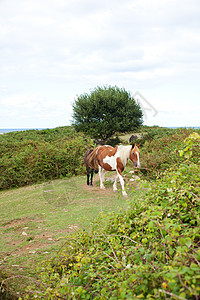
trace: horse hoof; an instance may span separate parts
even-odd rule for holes
[[[125,192],[122,193],[124,197],[128,197],[127,193]]]

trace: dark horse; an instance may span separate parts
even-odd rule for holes
[[[85,154],[84,160],[85,166],[86,164],[87,176],[87,185],[89,185],[93,186],[93,176],[95,170],[95,173],[98,173],[98,170],[92,168],[88,166],[87,161],[87,159],[88,155],[92,153],[93,151],[93,149],[89,149],[91,150],[87,150]],[[91,179],[90,176],[90,172],[91,174]]]

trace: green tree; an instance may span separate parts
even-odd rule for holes
[[[116,86],[105,86],[96,88],[89,94],[83,94],[79,96],[75,100],[73,104],[73,121],[72,123],[77,131],[81,131],[86,133],[95,138],[100,138],[104,140],[109,138],[117,132],[126,132],[134,129],[142,125],[143,120],[142,119],[143,114],[140,107],[131,96],[125,89],[121,89]]]

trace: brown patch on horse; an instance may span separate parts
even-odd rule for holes
[[[108,155],[108,157],[112,157],[116,154],[118,147],[117,145],[114,149],[112,146],[103,145],[105,146],[100,146],[97,153],[98,164],[104,169],[107,171],[114,171],[110,165],[110,164],[106,162],[105,164],[104,162],[104,157],[105,159]]]
[[[107,171],[113,171],[111,166],[107,163],[101,163],[101,165],[100,163],[101,167]]]
[[[111,157],[115,155],[117,151],[118,147],[117,145],[114,149],[112,146],[100,146],[98,150],[97,156],[100,157],[105,158],[107,156]]]
[[[117,169],[120,175],[121,175],[122,171],[124,170],[124,166],[120,158],[119,157],[116,159],[117,163]]]

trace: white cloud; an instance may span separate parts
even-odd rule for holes
[[[41,1],[21,0],[0,0],[0,7],[0,103],[2,109],[16,110],[20,108],[23,115],[23,108],[32,120],[31,109],[46,112],[58,111],[54,124],[69,123],[72,102],[76,95],[87,92],[96,85],[111,84],[126,88],[133,92],[137,90],[143,91],[156,102],[157,95],[161,95],[163,106],[173,105],[179,94],[187,107],[187,99],[183,92],[188,95],[188,90],[192,90],[193,96],[192,101],[195,106],[198,101],[199,87],[197,80],[200,75],[200,23],[199,18],[200,6],[197,0],[186,1],[174,0],[161,1],[155,0],[94,1],[90,0],[48,0]],[[17,119],[12,127],[17,127]],[[40,122],[39,114],[36,121]],[[172,98],[176,93],[176,99]],[[49,118],[47,125],[51,123]],[[0,127],[4,127],[3,123]]]

